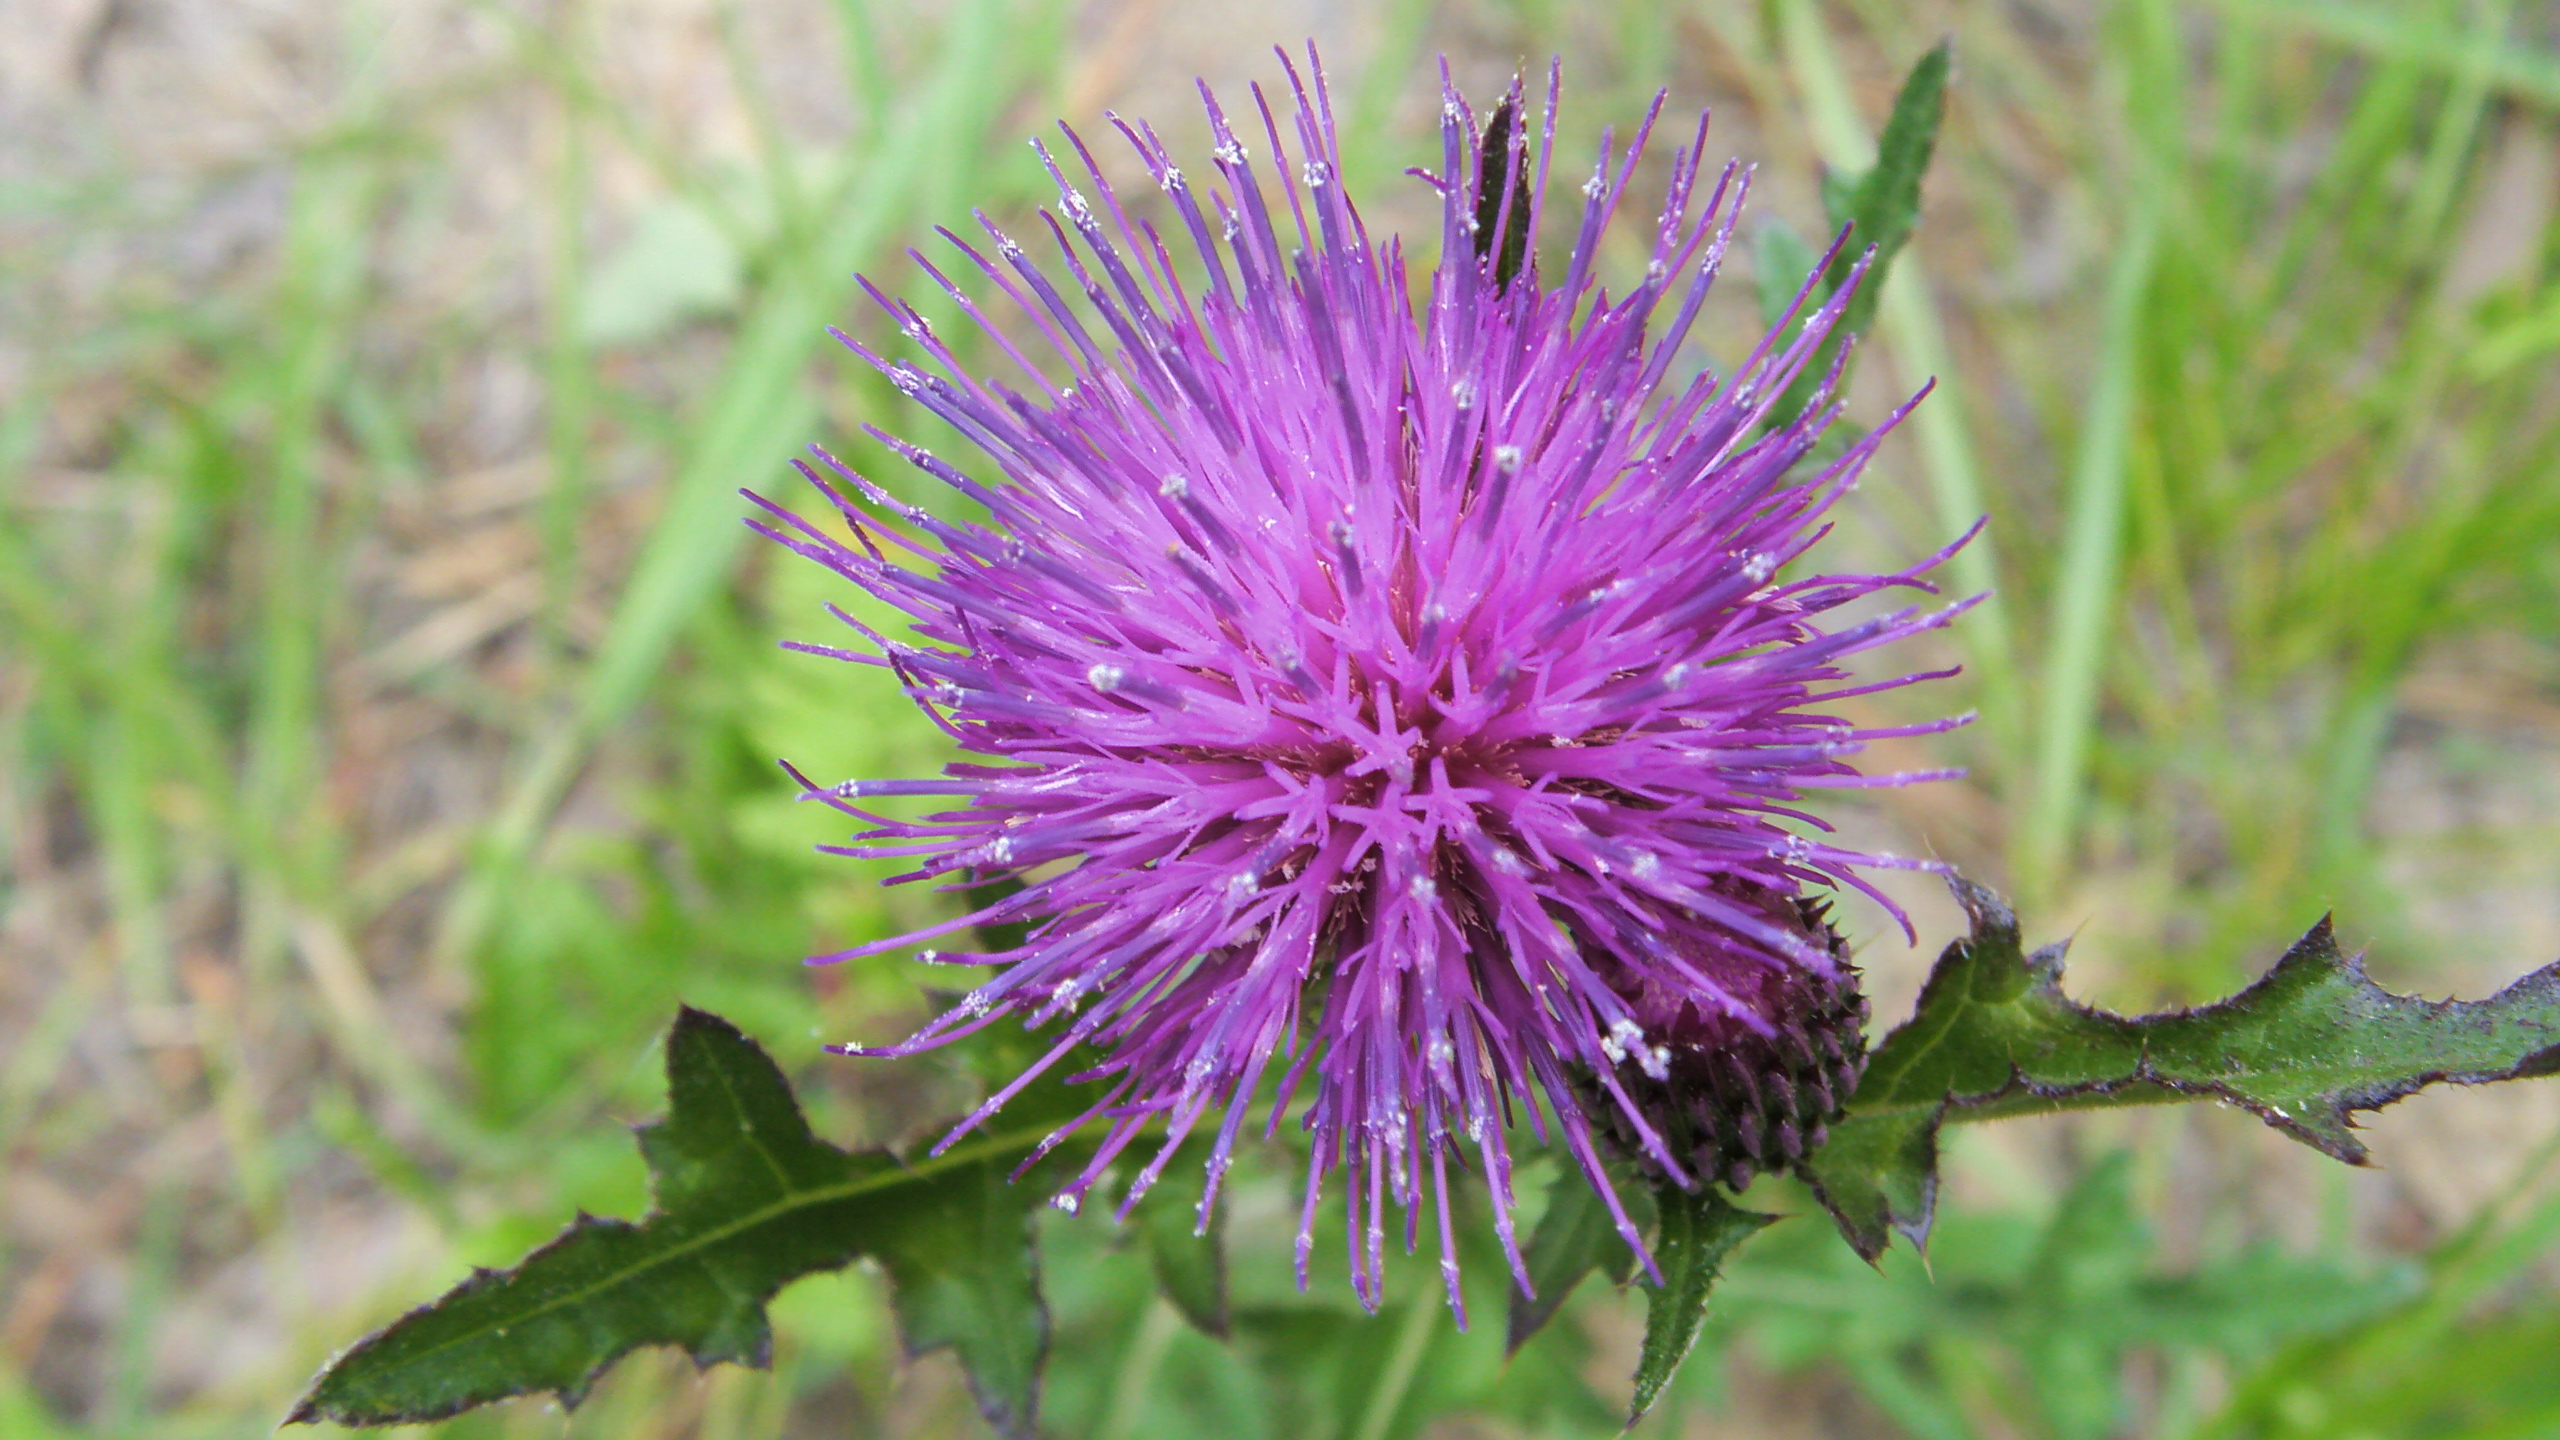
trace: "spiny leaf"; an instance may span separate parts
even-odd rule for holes
[[[1705,1317],[1709,1296],[1724,1260],[1739,1243],[1780,1217],[1742,1210],[1726,1201],[1714,1187],[1703,1186],[1693,1194],[1665,1184],[1655,1194],[1660,1222],[1653,1253],[1663,1281],[1650,1292],[1647,1321],[1627,1422],[1630,1427],[1651,1408],[1696,1341]]]
[[[428,1421],[511,1396],[550,1390],[573,1406],[612,1362],[641,1345],[679,1345],[698,1363],[767,1364],[771,1342],[764,1304],[786,1282],[870,1254],[886,1267],[910,1350],[954,1347],[991,1422],[1006,1435],[1029,1435],[1046,1332],[1027,1218],[1041,1191],[1007,1183],[1007,1172],[1057,1121],[1064,1097],[1026,1095],[1006,1112],[1007,1131],[968,1138],[940,1156],[909,1165],[884,1150],[849,1154],[814,1138],[780,1071],[761,1049],[720,1017],[685,1008],[668,1039],[669,1117],[638,1132],[656,1206],[640,1224],[584,1216],[510,1272],[481,1270],[436,1302],[414,1311],[331,1362],[289,1419],[371,1425]]]
[[[2250,988],[2208,1007],[2130,1018],[2083,1006],[2062,992],[2063,946],[2023,955],[2016,919],[1995,895],[1959,879],[1954,886],[1972,921],[1972,934],[1947,948],[1934,969],[1912,1017],[1880,1046],[1831,1141],[1801,1167],[1853,1246],[1873,1260],[1896,1228],[1919,1245],[1926,1237],[1934,1186],[1934,1135],[1939,1123],[2198,1098],[2225,1100],[2347,1164],[2364,1164],[2368,1154],[2352,1132],[2352,1113],[2380,1108],[2434,1082],[2473,1084],[2560,1073],[2560,964],[2536,971],[2489,1000],[2431,1002],[2386,992],[2338,950],[2325,917]]]
[[[1846,285],[1858,259],[1872,248],[1873,264],[1825,343],[1796,378],[1772,418],[1792,417],[1808,404],[1849,337],[1864,334],[1873,319],[1887,273],[1918,223],[1922,180],[1930,164],[1942,120],[1952,44],[1943,41],[1917,61],[1899,90],[1892,113],[1879,137],[1876,163],[1855,177],[1825,175],[1822,193],[1833,227],[1849,226],[1849,241],[1826,274],[1817,299],[1830,297]],[[1773,229],[1763,231],[1759,260],[1773,263]],[[1801,277],[1814,261],[1809,246],[1791,274]]]
[[[1881,1256],[1897,1230],[1916,1249],[1924,1249],[1937,1190],[1938,1133],[1944,1111],[1914,1109],[1878,1115],[1850,1114],[1832,1125],[1826,1143],[1800,1163],[1799,1172],[1836,1220],[1849,1244],[1870,1262]]]
[[[1847,219],[1859,248],[1873,246],[1877,260],[1867,283],[1851,301],[1840,328],[1849,333],[1862,333],[1875,310],[1885,270],[1916,228],[1919,215],[1921,183],[1932,158],[1944,111],[1944,100],[1951,59],[1951,42],[1942,41],[1915,64],[1901,87],[1888,123],[1879,137],[1877,162],[1858,179],[1849,195]],[[1831,288],[1846,282],[1844,270]]]
[[[866,1248],[880,1259],[891,1278],[893,1303],[909,1356],[947,1347],[956,1352],[980,1410],[1001,1435],[1033,1436],[1040,1371],[1050,1340],[1049,1316],[1040,1292],[1030,1216],[1040,1197],[1037,1188],[1006,1183],[1013,1156],[983,1158],[922,1185],[882,1216]]]
[[[1622,1284],[1631,1270],[1634,1256],[1617,1233],[1607,1205],[1579,1168],[1566,1167],[1550,1186],[1548,1202],[1522,1256],[1534,1295],[1513,1287],[1510,1296],[1505,1353],[1514,1353],[1553,1317],[1588,1273],[1604,1268]]]

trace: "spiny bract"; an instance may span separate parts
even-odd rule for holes
[[[1763,424],[1840,315],[1848,288],[1720,379],[1682,365],[1682,346],[1728,245],[1748,178],[1729,163],[1700,200],[1706,126],[1675,156],[1642,282],[1612,300],[1593,267],[1663,101],[1621,153],[1604,132],[1561,283],[1542,285],[1534,238],[1546,214],[1558,84],[1552,69],[1534,156],[1517,82],[1481,128],[1442,70],[1439,261],[1417,296],[1398,239],[1372,237],[1348,198],[1327,86],[1311,49],[1305,75],[1287,61],[1294,148],[1257,86],[1271,185],[1204,84],[1217,181],[1186,176],[1150,127],[1119,122],[1189,241],[1187,282],[1154,225],[1133,223],[1075,132],[1065,132],[1090,198],[1042,146],[1065,219],[1041,217],[1081,304],[982,214],[988,248],[942,233],[1025,324],[1005,327],[920,255],[917,262],[1015,367],[1006,381],[968,372],[915,308],[865,285],[940,374],[845,343],[984,452],[980,476],[875,430],[883,444],[984,508],[986,524],[941,520],[816,452],[867,507],[803,464],[847,526],[848,540],[765,501],[770,534],[908,616],[916,639],[860,631],[871,651],[802,647],[885,667],[976,762],[936,778],[803,786],[871,827],[847,853],[924,857],[909,879],[1020,886],[973,913],[835,959],[1008,923],[1029,927],[1011,949],[923,959],[996,967],[994,976],[903,1044],[847,1052],[902,1056],[1012,1016],[1033,1027],[1072,1016],[1043,1058],[961,1124],[955,1139],[1080,1045],[1094,1047],[1101,1098],[1049,1142],[1099,1121],[1099,1147],[1057,1200],[1073,1209],[1141,1136],[1155,1147],[1125,1193],[1134,1202],[1194,1129],[1211,1123],[1203,1223],[1258,1091],[1277,1069],[1266,1134],[1305,1096],[1313,1150],[1296,1253],[1302,1285],[1319,1192],[1341,1170],[1354,1290],[1377,1303],[1387,1202],[1404,1208],[1410,1248],[1430,1191],[1451,1303],[1460,1302],[1447,1188],[1450,1164],[1480,1167],[1516,1275],[1510,1120],[1559,1137],[1643,1252],[1601,1171],[1611,1138],[1675,1184],[1738,1176],[1801,1154],[1856,1071],[1855,978],[1804,893],[1898,860],[1836,849],[1795,805],[1807,787],[1866,784],[1849,762],[1866,741],[1957,723],[1863,730],[1819,707],[1928,676],[1848,686],[1841,661],[1954,616],[1906,609],[1826,629],[1826,611],[1920,578],[1946,551],[1901,574],[1785,578],[1892,423],[1797,474],[1837,406]],[[1750,1077],[1830,1086],[1748,1117],[1752,1142],[1703,1134],[1667,1086],[1724,1056]],[[960,806],[910,822],[867,813],[857,799],[900,795],[961,796]],[[1812,1025],[1832,1048],[1788,1069]]]

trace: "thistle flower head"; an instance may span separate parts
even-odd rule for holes
[[[1704,170],[1705,121],[1673,157],[1641,282],[1617,297],[1596,285],[1596,258],[1663,107],[1659,98],[1623,150],[1605,132],[1587,180],[1553,186],[1555,74],[1534,146],[1518,83],[1481,123],[1443,76],[1436,263],[1417,280],[1399,239],[1372,235],[1342,187],[1338,132],[1312,50],[1285,127],[1258,88],[1250,141],[1204,86],[1214,163],[1186,173],[1149,127],[1112,120],[1165,195],[1166,229],[1132,220],[1072,130],[1037,259],[982,216],[985,244],[944,233],[979,286],[923,268],[1012,363],[1002,376],[967,371],[914,307],[872,289],[927,365],[846,343],[981,452],[964,466],[872,433],[986,512],[965,524],[910,506],[819,452],[848,540],[766,501],[767,532],[905,614],[916,633],[825,652],[885,666],[968,753],[939,777],[807,788],[869,825],[856,852],[921,857],[909,879],[1020,884],[967,916],[831,959],[1019,924],[1008,949],[926,957],[993,967],[993,976],[903,1044],[853,1053],[908,1054],[1003,1020],[1053,1029],[1053,1048],[953,1132],[962,1134],[1080,1046],[1099,1056],[1095,1104],[1049,1143],[1091,1126],[1097,1148],[1058,1199],[1071,1209],[1133,1152],[1132,1204],[1190,1136],[1208,1136],[1203,1224],[1244,1126],[1297,1119],[1314,1137],[1297,1256],[1303,1284],[1318,1194],[1339,1175],[1354,1289],[1376,1303],[1388,1207],[1435,1216],[1451,1302],[1458,1303],[1448,1172],[1479,1170],[1514,1269],[1512,1121],[1568,1150],[1642,1249],[1601,1172],[1609,1143],[1678,1184],[1737,1178],[1800,1155],[1856,1076],[1855,977],[1806,890],[1869,886],[1864,868],[1910,863],[1838,849],[1797,805],[1806,789],[1923,779],[1859,776],[1852,759],[1870,739],[1947,728],[1862,729],[1824,707],[1925,676],[1851,686],[1844,660],[1950,618],[1961,606],[1831,622],[1837,608],[1920,579],[1945,552],[1899,574],[1789,576],[1891,423],[1825,466],[1803,465],[1837,405],[1764,424],[1839,317],[1848,289],[1720,377],[1683,364],[1683,345],[1732,236],[1748,175]],[[1561,277],[1547,284],[1534,241],[1560,205],[1574,234]],[[953,807],[911,822],[871,814],[865,796],[955,796]],[[999,297],[1023,325],[992,324],[972,290]]]

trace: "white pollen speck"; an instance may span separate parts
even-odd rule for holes
[[[1246,160],[1249,152],[1242,143],[1232,139],[1218,146],[1213,153],[1221,163],[1232,165],[1241,164]]]
[[[1166,474],[1159,486],[1159,494],[1165,497],[1179,500],[1187,495],[1189,488],[1189,483],[1185,477],[1177,473]]]
[[[1080,1210],[1081,1196],[1073,1192],[1063,1192],[1051,1198],[1050,1204],[1055,1208],[1069,1215],[1074,1215]]]
[[[964,998],[960,1007],[965,1014],[973,1018],[982,1017],[987,1014],[992,1007],[992,1003],[981,988],[969,992]]]
[[[1601,1048],[1613,1063],[1623,1063],[1630,1049],[1642,1053],[1644,1036],[1641,1028],[1632,1019],[1621,1017],[1612,1023],[1609,1033],[1601,1042]]]
[[[1658,1046],[1638,1052],[1639,1066],[1648,1077],[1658,1081],[1667,1079],[1670,1052],[1667,1047]]]
[[[1673,691],[1683,690],[1694,671],[1694,667],[1687,660],[1675,663],[1666,670],[1663,677],[1666,688]]]
[[[1124,669],[1117,665],[1105,662],[1093,664],[1087,672],[1087,679],[1092,688],[1101,693],[1110,693],[1118,689],[1126,678]]]
[[[1311,189],[1321,189],[1328,181],[1328,168],[1323,162],[1310,160],[1302,168],[1302,178]]]
[[[1064,206],[1073,221],[1081,228],[1090,228],[1095,222],[1090,205],[1080,191],[1068,189],[1063,198]]]
[[[1587,199],[1597,201],[1606,192],[1601,175],[1596,172],[1581,186],[1581,192]]]
[[[917,959],[920,963],[934,963],[939,959],[941,952],[936,949],[929,948],[918,951]]]
[[[1260,871],[1248,869],[1231,876],[1226,885],[1231,897],[1240,898],[1251,895],[1259,890],[1262,878]]]
[[[1519,876],[1527,873],[1527,866],[1520,856],[1507,848],[1495,847],[1492,856],[1492,864],[1497,871],[1510,876]]]
[[[1656,258],[1648,263],[1646,274],[1648,281],[1658,283],[1665,279],[1667,275],[1667,268],[1660,259]]]
[[[1177,193],[1185,187],[1186,181],[1182,171],[1177,167],[1167,167],[1159,183],[1162,189],[1168,193]]]
[[[1495,446],[1494,457],[1496,467],[1505,473],[1514,473],[1519,469],[1523,461],[1523,453],[1519,446],[1508,445]]]
[[[1477,402],[1478,394],[1477,388],[1472,380],[1462,378],[1452,383],[1450,391],[1454,407],[1462,411],[1472,409]]]
[[[1766,581],[1776,568],[1775,557],[1767,553],[1754,551],[1743,556],[1742,573],[1755,584]]]
[[[999,835],[996,839],[985,846],[982,852],[987,862],[1000,865],[1011,861],[1014,849],[1013,841],[1011,835]]]
[[[1639,851],[1630,865],[1630,873],[1640,879],[1649,879],[1659,872],[1661,865],[1660,857],[1651,851]]]
[[[1417,875],[1409,884],[1409,893],[1415,900],[1427,904],[1437,901],[1438,887],[1435,881],[1429,877]]]

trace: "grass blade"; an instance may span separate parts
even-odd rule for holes
[[[2148,290],[2157,240],[2157,216],[2144,200],[2110,268],[2099,357],[2065,505],[2065,531],[2052,607],[2032,798],[2012,861],[2023,888],[2030,896],[2045,893],[2069,859],[2079,818],[2087,753],[2095,723],[2105,648],[2115,620],[2124,523],[2127,451],[2133,422],[2143,299]]]

